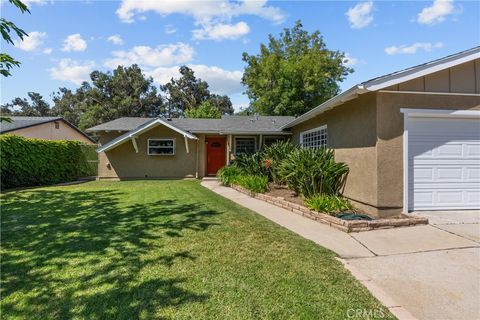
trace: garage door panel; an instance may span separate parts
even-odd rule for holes
[[[476,209],[480,209],[480,121],[476,119],[419,118],[410,118],[408,123],[409,137],[408,145],[409,183],[409,210]]]

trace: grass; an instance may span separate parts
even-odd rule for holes
[[[282,228],[258,215],[203,188],[195,181],[132,181],[128,182],[92,182],[74,186],[37,188],[2,193],[1,250],[1,307],[3,319],[149,319],[153,318],[198,319],[346,319],[348,309],[381,310],[388,317],[392,316],[334,259],[335,254]]]

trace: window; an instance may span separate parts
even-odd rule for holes
[[[254,137],[236,137],[235,140],[235,154],[241,154],[245,153],[247,154],[251,154],[255,153],[256,146],[256,142]]]
[[[55,129],[59,129],[60,127],[60,125],[58,121],[56,121],[54,122],[55,128]]]
[[[326,125],[324,126],[307,131],[301,133],[301,146],[304,148],[326,148],[328,143],[327,134],[327,127]]]
[[[175,139],[171,138],[160,138],[156,139],[148,139],[148,155],[175,155]]]
[[[264,136],[264,141],[263,146],[266,147],[267,147],[277,142],[281,141],[285,141],[286,139],[286,137],[282,136],[266,136],[265,138]]]

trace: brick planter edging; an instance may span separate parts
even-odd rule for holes
[[[287,201],[281,198],[253,192],[238,185],[231,185],[230,187],[240,192],[248,195],[252,197],[291,211],[296,214],[304,216],[312,220],[326,224],[332,227],[348,233],[353,232],[357,232],[368,231],[376,229],[386,229],[400,227],[413,226],[417,225],[428,224],[428,219],[423,217],[413,216],[409,216],[404,218],[388,219],[378,219],[370,221],[360,220],[344,220],[319,212],[314,211],[304,206]]]

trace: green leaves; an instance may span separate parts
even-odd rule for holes
[[[88,146],[76,141],[55,141],[36,139],[32,139],[6,134],[0,136],[0,142],[2,149],[0,155],[0,162],[1,188],[7,188],[31,186],[50,184],[76,180],[80,177],[96,175],[96,165],[92,165],[88,160],[96,159],[96,154],[94,150],[94,146]]]
[[[315,195],[310,198],[306,198],[305,202],[310,209],[320,212],[326,213],[332,215],[343,212],[353,210],[353,206],[348,199],[347,199],[333,195]]]
[[[251,111],[265,115],[299,115],[304,113],[337,94],[339,90],[338,82],[342,81],[353,70],[343,65],[344,53],[328,50],[319,31],[310,34],[304,30],[302,23],[298,20],[292,29],[285,29],[278,39],[269,35],[269,41],[267,45],[261,44],[260,54],[253,57],[243,52],[242,60],[247,63],[242,80],[243,84],[247,86],[247,94],[251,102]]]
[[[187,110],[186,113],[187,118],[192,118],[213,119],[217,119],[221,118],[221,114],[218,108],[213,105],[210,101],[205,101],[201,103],[199,107]]]

